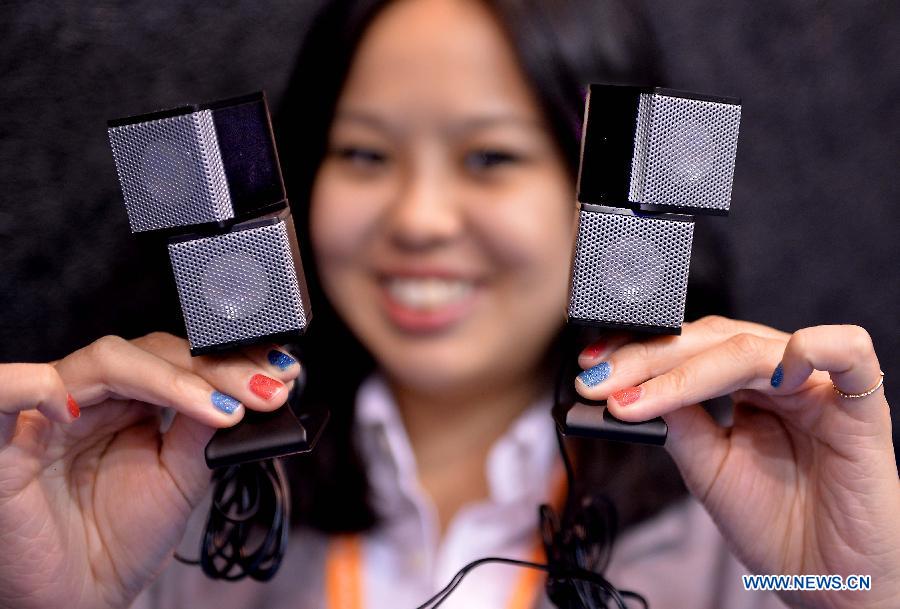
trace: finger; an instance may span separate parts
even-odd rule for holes
[[[724,343],[738,335],[757,336],[786,343],[790,335],[756,323],[734,320],[717,316],[709,316],[697,321],[685,324],[681,335],[660,336],[626,344],[609,355],[607,360],[595,364],[575,379],[576,392],[590,400],[604,400],[614,391],[665,373],[689,358]]]
[[[305,380],[305,370],[297,358],[292,355],[286,347],[275,345],[256,345],[242,348],[243,354],[268,375],[287,383],[292,380],[302,386]]]
[[[205,447],[213,436],[215,430],[179,412],[175,417],[168,431],[163,434],[159,460],[191,507],[195,507],[203,497],[210,481],[210,472],[203,456]]]
[[[848,394],[864,393],[876,386],[881,377],[881,371],[871,338],[867,331],[856,325],[828,325],[801,329],[793,334],[787,344],[780,364],[774,369],[770,383],[777,394],[789,394],[795,392],[815,370],[827,371],[835,387]],[[863,399],[883,399],[883,389],[879,389]]]
[[[706,410],[697,403],[670,412],[662,416],[668,428],[665,447],[677,465],[684,481],[691,492],[703,503],[720,466],[728,452],[728,430],[720,427]]]
[[[299,373],[300,364],[296,358],[288,352],[287,348],[276,345],[259,345],[244,349],[245,355],[261,366],[269,366],[272,371],[277,373],[285,373],[292,374],[295,379]]]
[[[687,322],[683,325],[683,329],[687,329],[692,333],[698,330],[705,334],[716,335],[722,340],[737,334],[745,333],[761,336],[766,338],[788,340],[791,334],[762,324],[743,320],[738,320],[716,315],[709,315],[695,321]]]
[[[765,338],[751,334],[739,334],[685,361],[667,372],[636,385],[619,389],[608,396],[607,405],[614,416],[626,421],[642,421],[742,389],[768,390],[771,373],[783,353],[783,342],[778,339]]]
[[[219,354],[191,357],[187,340],[165,333],[153,333],[131,341],[136,345],[176,365],[189,370],[201,377],[218,389],[242,402],[248,408],[261,411],[271,411],[283,405],[293,385],[293,380],[301,370],[299,365],[283,371],[273,370],[273,366],[258,362],[264,358],[258,350],[237,350]]]
[[[297,378],[301,371],[301,367],[298,361],[288,353],[285,348],[274,345],[252,345],[230,353],[239,353],[253,361],[260,368],[259,372],[279,379],[285,382]],[[194,357],[190,355],[190,347],[187,340],[165,332],[155,332],[132,340],[131,342],[180,367],[192,369],[196,362],[202,362],[205,356]]]
[[[730,319],[720,316],[707,316],[693,322],[688,322],[683,325],[682,338],[662,337],[633,343],[641,346],[632,347],[632,350],[648,356],[655,347],[666,347],[674,342],[679,342],[682,348],[697,350],[716,342],[720,342],[737,333],[750,333],[769,338],[779,338],[786,341],[790,335],[784,332],[756,323]],[[634,335],[622,332],[612,332],[603,336],[598,340],[593,342],[579,354],[579,365],[584,369],[597,365],[613,352],[634,340]]]
[[[0,413],[7,419],[14,419],[18,413],[24,410],[36,409],[49,419],[62,423],[67,423],[78,417],[77,403],[72,401],[61,378],[54,368],[48,364],[25,363],[0,364]]]
[[[587,346],[579,353],[578,360],[579,366],[583,369],[587,369],[594,366],[603,361],[613,352],[621,347],[633,339],[633,335],[625,332],[610,332],[602,336]]]
[[[283,382],[262,372],[260,367],[248,358],[239,353],[235,354],[202,356],[193,358],[191,369],[214,386],[238,399],[249,408],[260,411],[271,411],[283,405],[294,383],[293,379]]]
[[[80,404],[88,406],[109,398],[131,399],[174,409],[213,427],[228,427],[238,422],[244,416],[244,407],[237,399],[216,389],[200,376],[173,364],[119,337],[104,337],[64,358],[55,364],[58,373]]]
[[[671,368],[677,362],[689,356],[692,350],[687,340],[674,336],[663,336],[629,343],[610,353],[604,361],[600,361],[585,369],[575,378],[575,390],[584,397],[593,400],[604,400],[614,390],[633,384],[639,383],[656,374],[660,374]]]

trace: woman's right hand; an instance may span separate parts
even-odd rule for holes
[[[190,357],[187,341],[159,332],[131,341],[107,336],[51,364],[0,364],[0,594],[0,608],[41,609],[52,607],[95,609],[127,607],[161,570],[181,538],[191,510],[203,497],[211,479],[202,453],[216,428],[232,426],[243,418],[245,406],[255,410],[273,410],[283,404],[301,367],[289,356],[269,358],[269,347],[254,347],[225,356]],[[160,433],[162,407],[172,407],[177,413],[166,433]],[[84,410],[69,404],[70,394]]]

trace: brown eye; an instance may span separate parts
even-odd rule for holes
[[[387,162],[387,155],[376,149],[360,147],[340,147],[333,150],[332,154],[342,161],[345,161],[354,165],[365,167],[377,167]]]
[[[505,151],[497,149],[479,149],[466,155],[464,162],[466,167],[473,171],[481,171],[504,166],[516,163],[519,159],[518,155]]]

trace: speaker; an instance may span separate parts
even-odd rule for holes
[[[285,209],[279,213],[237,224],[211,235],[189,235],[170,238],[168,250],[192,354],[197,355],[223,350],[242,344],[268,341],[281,343],[290,341],[302,333],[311,319],[311,309],[293,224],[289,211]]]
[[[109,121],[108,134],[132,233],[212,223],[213,224],[264,213],[283,205],[286,196],[278,161],[265,93],[259,92],[208,104],[190,105],[158,112]]]
[[[671,89],[591,84],[587,98],[578,183],[578,198],[580,202],[632,208],[638,210],[726,216],[729,210],[741,112],[740,100],[733,98],[704,95]]]
[[[671,214],[645,215],[626,209],[582,204],[579,214],[579,226],[573,259],[568,310],[568,322],[652,333],[680,334],[683,321],[694,224],[691,217]]]

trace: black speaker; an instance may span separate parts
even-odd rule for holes
[[[200,355],[255,343],[288,343],[302,335],[311,319],[311,309],[294,228],[280,169],[265,94],[261,92],[244,96],[108,121],[108,134],[132,233],[155,232],[154,240],[168,236],[168,250],[192,355]],[[206,448],[206,460],[210,469],[312,450],[330,416],[325,407],[304,403],[299,382],[285,406],[272,412],[247,411],[239,425],[218,430]]]
[[[264,92],[259,92],[212,103],[182,106],[174,109],[109,121],[108,134],[132,232],[141,232],[204,224],[213,224],[264,213],[283,205],[286,197]]]
[[[697,214],[726,215],[729,210],[741,112],[739,99],[666,89],[594,84],[590,86],[586,103],[577,199],[582,202],[651,211],[670,211]]]
[[[311,309],[292,218],[287,209],[279,213],[237,224],[215,234],[178,236],[170,240],[168,249],[192,354],[198,355],[226,349],[249,342],[289,342],[300,336],[311,319]]]
[[[739,100],[660,88],[591,84],[586,98],[577,191],[580,208],[578,235],[573,253],[568,312],[570,342],[581,348],[600,329],[611,328],[643,333],[680,334],[684,318],[694,224],[692,217],[669,212],[722,215],[729,212],[741,108]],[[563,352],[552,414],[562,434],[660,445],[665,443],[668,427],[660,417],[641,423],[624,423],[611,416],[604,403],[584,399],[575,393],[571,379],[578,373],[573,353]]]
[[[691,217],[671,214],[646,216],[624,209],[582,204],[579,216],[579,225],[573,260],[569,297],[568,318],[570,323],[593,325],[641,332],[679,334],[683,323],[694,223]]]

